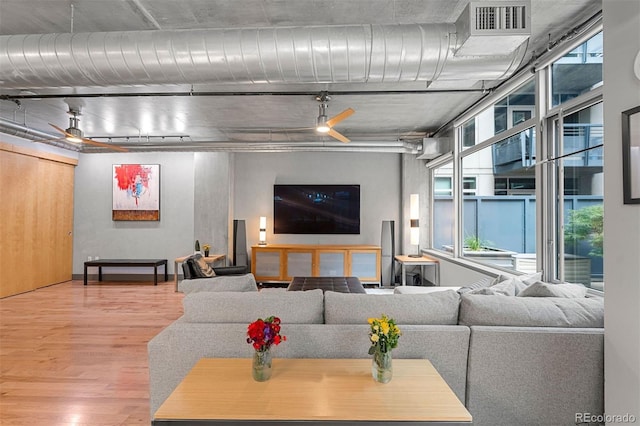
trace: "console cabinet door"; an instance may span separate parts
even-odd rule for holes
[[[306,277],[313,276],[314,262],[314,250],[293,250],[289,249],[285,250],[286,254],[286,280],[290,280],[296,276],[304,276]]]
[[[380,278],[380,270],[381,266],[380,259],[380,252],[376,250],[349,250],[349,275],[358,277],[361,281],[372,282],[379,282]]]
[[[318,250],[317,254],[318,258],[318,267],[315,276],[329,277],[340,276],[345,276],[346,270],[346,263],[347,258],[345,250]]]
[[[282,279],[284,262],[283,250],[262,248],[258,249],[254,248],[252,250],[252,265],[253,273],[257,281],[278,281]]]

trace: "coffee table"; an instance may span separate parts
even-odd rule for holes
[[[371,359],[296,359],[274,358],[273,373],[269,382],[254,382],[251,373],[251,358],[204,358],[199,361],[156,412],[152,424],[156,426],[209,425],[246,425],[250,424],[299,426],[312,424],[349,425],[437,425],[470,424],[473,418],[428,360],[420,359],[393,359],[394,374],[391,382],[384,384],[376,383],[371,376]]]
[[[357,277],[294,277],[286,289],[289,291],[303,291],[317,289],[321,289],[323,292],[330,291],[345,293],[366,293],[365,289]]]

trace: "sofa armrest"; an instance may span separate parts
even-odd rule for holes
[[[230,266],[212,267],[216,275],[243,275],[249,273],[247,266],[239,265],[241,266]]]

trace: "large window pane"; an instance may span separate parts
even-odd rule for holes
[[[500,99],[493,105],[481,112],[477,116],[466,121],[462,126],[461,138],[462,142],[462,149],[469,148],[519,124],[534,117],[535,115],[535,80],[531,78],[508,95]]]
[[[529,167],[530,161],[533,157],[534,133],[531,128],[522,133],[506,139],[473,154],[464,157],[462,169],[465,176],[475,176],[475,194],[465,189],[463,197],[463,256],[468,259],[498,267],[526,272],[535,272],[536,265],[535,252],[535,169]],[[505,152],[510,152],[510,144],[520,152],[517,163],[514,159],[505,160]],[[496,163],[496,159],[510,165],[503,172]]]
[[[568,100],[576,97],[591,90],[602,83],[603,41],[602,33],[599,33],[576,48],[557,61],[553,63],[551,70],[552,82],[552,95],[551,102],[554,107]]]
[[[498,134],[531,118],[535,115],[535,81],[531,79],[512,93],[498,101],[494,106],[494,134]]]
[[[433,248],[440,250],[453,246],[454,234],[454,217],[455,217],[452,192],[453,171],[452,163],[449,163],[433,169],[433,186],[434,190],[433,201]]]
[[[558,224],[558,238],[564,238],[564,256],[558,256],[558,266],[557,277],[565,281],[579,283],[599,289],[603,287],[603,148],[598,146],[603,143],[603,130],[602,103],[564,117],[563,133],[562,155],[577,153],[558,161],[557,167],[564,177],[559,193],[563,194],[564,210],[558,212],[557,217],[562,219],[565,225]],[[562,268],[564,272],[563,277],[560,273]]]

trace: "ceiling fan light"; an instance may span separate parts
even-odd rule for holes
[[[78,143],[82,142],[83,138],[83,132],[79,129],[75,127],[70,127],[65,130],[67,134],[66,139],[65,137],[66,140],[71,142]]]
[[[327,116],[325,115],[319,115],[317,119],[316,130],[317,132],[322,133],[327,133],[330,131],[330,127],[327,124]]]

